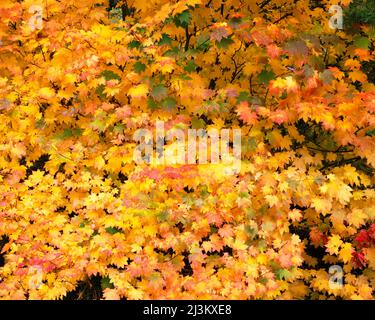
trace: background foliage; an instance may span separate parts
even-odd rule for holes
[[[135,0],[131,1],[75,0],[20,1],[2,0],[0,7],[0,133],[0,298],[7,299],[146,299],[372,299],[375,277],[374,176],[374,36],[373,1],[241,0]],[[191,165],[177,166],[135,165],[133,133],[140,128],[154,129],[155,120],[164,120],[169,128],[241,128],[243,140],[242,169],[238,175],[225,176],[222,165]],[[338,3],[345,8],[344,30],[333,30],[328,27],[329,7]],[[333,264],[343,267],[345,281],[341,288],[330,287],[328,270]],[[29,8],[38,3],[43,9],[43,28],[34,30],[29,23],[35,13]]]

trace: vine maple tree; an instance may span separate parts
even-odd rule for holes
[[[83,298],[94,285],[93,298],[162,299],[323,299],[337,297],[348,299],[372,299],[375,280],[374,192],[375,140],[375,87],[363,69],[363,64],[374,61],[374,26],[363,24],[357,32],[331,29],[329,7],[335,3],[347,7],[351,1],[266,0],[262,1],[228,0],[139,0],[109,1],[100,0],[30,1],[2,0],[0,28],[0,234],[1,238],[0,299],[34,299]],[[134,163],[133,156],[136,144],[132,138],[137,129],[155,129],[155,121],[164,121],[168,128],[242,129],[242,170],[236,175],[224,175],[222,164],[207,164],[166,166]],[[345,281],[340,288],[329,286],[331,265],[342,265]],[[29,22],[38,18],[31,6],[41,7],[42,22],[40,29]],[[34,270],[38,270],[41,282],[36,286]]]

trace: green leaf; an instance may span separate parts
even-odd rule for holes
[[[185,71],[189,73],[192,72],[194,72],[196,70],[197,66],[194,61],[195,60],[189,60],[184,68]]]
[[[121,77],[112,71],[110,70],[104,70],[101,74],[105,79],[105,80],[109,81],[110,80],[117,80],[121,81]]]
[[[149,108],[153,111],[157,109],[158,109],[158,105],[153,98],[149,97],[147,103]]]
[[[170,57],[178,56],[180,53],[180,51],[178,47],[172,47],[171,49],[166,51],[163,55],[163,56]]]
[[[247,152],[252,152],[256,151],[257,147],[257,140],[253,137],[243,137],[241,146],[242,148],[242,152],[246,153]]]
[[[45,122],[44,118],[41,118],[37,120],[35,124],[35,126],[38,130],[39,129],[43,128],[46,123]]]
[[[194,117],[191,122],[192,128],[195,129],[199,129],[204,128],[206,124],[204,120],[197,117]]]
[[[268,279],[264,277],[260,277],[262,278],[259,278],[259,281],[260,283],[265,285],[266,283],[267,285]]]
[[[179,77],[180,79],[188,81],[193,79],[192,78],[185,74],[180,74]]]
[[[177,27],[181,27],[185,28],[188,26],[191,19],[191,14],[189,10],[186,10],[181,13],[175,16],[174,22]]]
[[[145,33],[147,30],[147,28],[139,26],[137,27],[137,31],[141,33]]]
[[[140,73],[144,71],[145,71],[146,67],[146,65],[138,61],[134,64],[133,68],[136,73]]]
[[[105,230],[112,235],[117,233],[121,233],[122,231],[122,230],[116,227],[107,227]]]
[[[207,50],[210,46],[211,45],[210,41],[210,37],[207,35],[202,35],[198,37],[196,47],[197,50]]]
[[[128,48],[131,49],[135,48],[139,48],[141,44],[139,41],[134,40],[132,41],[128,44]]]
[[[95,91],[98,96],[103,100],[107,99],[106,98],[106,96],[104,92],[105,86],[102,84],[100,84],[96,89]]]
[[[101,280],[101,287],[103,290],[107,288],[112,289],[114,289],[114,285],[110,282],[110,278],[107,276],[108,277],[103,277]]]
[[[176,101],[175,99],[171,97],[168,97],[164,99],[162,103],[162,107],[163,107],[167,109],[171,109],[175,107],[176,105]]]
[[[67,128],[62,132],[58,133],[53,137],[56,139],[61,140],[66,139],[72,137],[77,137],[81,135],[82,134],[82,130],[80,128],[70,129],[72,128]]]
[[[168,92],[166,87],[164,85],[160,84],[153,87],[152,90],[151,94],[153,98],[157,101],[159,101],[166,97]]]
[[[246,215],[248,219],[253,219],[255,217],[256,213],[254,210],[255,209],[249,208],[248,208],[244,211],[246,211]]]
[[[287,92],[285,91],[281,94],[280,99],[286,99],[287,97]]]
[[[82,135],[82,129],[80,128],[76,128],[72,130],[73,136],[78,137]]]
[[[157,219],[161,222],[163,222],[167,220],[168,216],[169,215],[167,211],[162,211],[158,213],[157,214]]]
[[[123,133],[124,129],[125,128],[123,124],[119,124],[115,126],[113,130],[115,133]]]
[[[280,280],[285,280],[289,278],[291,274],[287,269],[280,269],[275,272],[275,274],[277,279]]]
[[[218,230],[218,228],[214,225],[210,225],[210,233],[213,234],[217,232]]]
[[[201,197],[205,198],[206,197],[210,194],[208,190],[208,187],[205,185],[203,185],[200,192]]]
[[[266,241],[265,243],[265,239],[264,241],[263,239],[259,241],[258,244],[258,249],[262,252],[264,252],[266,250],[267,246]]]
[[[239,195],[240,198],[249,198],[249,193],[247,192],[240,192]]]
[[[158,44],[159,46],[166,45],[171,45],[172,43],[172,39],[168,34],[164,33],[163,33],[161,38]]]
[[[268,84],[271,80],[275,79],[275,75],[272,71],[262,70],[258,77],[259,82],[264,84]]]
[[[248,236],[251,240],[255,239],[258,234],[258,230],[257,229],[252,227],[248,225],[245,226],[245,231]]]
[[[98,118],[96,119],[95,120],[91,122],[91,125],[94,130],[99,130],[97,131],[103,132],[105,128],[106,124],[103,120],[103,119]]]
[[[239,103],[245,101],[250,101],[250,96],[248,91],[242,91],[239,94],[238,98],[237,96],[237,103]]]
[[[90,220],[86,219],[85,219],[80,223],[79,227],[82,228],[84,228],[86,225],[90,223]]]
[[[240,26],[243,21],[243,19],[239,17],[233,17],[235,18],[231,18],[229,22],[229,26],[233,28],[237,28],[240,27]]]
[[[105,78],[106,81],[112,80],[116,80],[121,81],[121,77],[117,74],[110,70],[104,70],[100,75]],[[100,84],[96,89],[95,91],[98,96],[99,96],[101,100],[106,100],[107,98],[106,94],[104,93],[105,87],[105,85],[104,84]]]
[[[222,49],[227,49],[230,45],[234,43],[234,41],[230,38],[223,38],[220,42],[216,41],[216,44],[219,49],[224,48]]]
[[[364,37],[356,37],[358,38],[354,39],[354,45],[359,48],[363,49],[368,50],[371,44],[371,42],[368,38]]]

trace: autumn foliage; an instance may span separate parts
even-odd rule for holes
[[[32,1],[1,0],[0,13],[0,299],[81,299],[290,299],[372,299],[375,282],[375,205],[374,196],[375,138],[375,88],[363,66],[373,63],[375,29],[369,24],[363,24],[355,31],[328,27],[330,5],[337,4],[348,7],[351,1],[266,0],[262,1],[230,0],[138,0],[116,1],[96,0]],[[137,146],[132,137],[137,129],[154,129],[157,120],[165,122],[167,128],[242,129],[241,172],[228,176],[220,164],[174,165],[136,164],[132,156]],[[342,267],[344,279],[342,286],[331,286],[329,268],[334,265]],[[42,7],[40,27],[31,23],[38,18],[30,8],[36,5]]]

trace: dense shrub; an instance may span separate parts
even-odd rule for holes
[[[0,95],[0,299],[117,299],[325,299],[336,297],[347,299],[372,299],[375,278],[374,187],[374,126],[375,96],[373,80],[374,35],[371,14],[353,29],[333,30],[327,25],[331,15],[327,9],[337,1],[245,0],[160,0],[110,1],[98,0],[49,0],[38,9],[32,1],[1,0]],[[166,129],[240,129],[242,134],[241,171],[228,173],[226,164],[159,165],[155,162],[139,164],[133,158],[137,144],[133,137],[137,129],[147,129],[154,133],[156,121],[164,121]],[[337,272],[341,267],[344,278],[342,286]],[[340,2],[349,8],[350,0]],[[153,133],[152,146],[158,142]],[[175,145],[169,141],[167,149]]]

